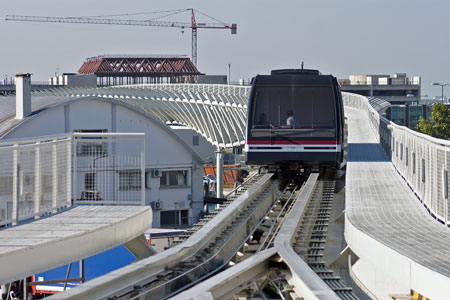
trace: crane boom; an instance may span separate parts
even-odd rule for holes
[[[112,19],[108,18],[97,18],[75,17],[55,17],[33,16],[7,15],[5,20],[10,21],[44,22],[65,23],[97,24],[116,25],[150,26],[167,27],[192,28],[192,24],[187,22],[175,22],[163,21],[141,20]],[[233,25],[224,24],[218,23],[199,23],[195,26],[198,28],[221,29],[232,29]]]
[[[192,60],[194,65],[197,66],[197,29],[201,28],[208,29],[230,29],[232,34],[236,34],[237,30],[237,24],[213,23],[197,23],[195,19],[194,9],[191,9],[192,12],[191,23],[185,22],[156,21],[152,20],[137,20],[117,19],[105,18],[83,17],[59,17],[37,16],[6,15],[5,21],[15,21],[38,22],[70,23],[85,24],[94,24],[117,25],[146,26],[168,27],[181,28],[192,28]]]

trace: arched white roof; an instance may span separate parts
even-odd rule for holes
[[[220,148],[244,145],[245,141],[245,125],[247,110],[247,104],[250,87],[243,86],[189,84],[155,84],[153,85],[133,85],[97,88],[63,87],[39,92],[40,95],[87,97],[96,97],[112,99],[138,108],[154,116],[166,124],[179,124],[189,127],[203,136],[214,145]]]

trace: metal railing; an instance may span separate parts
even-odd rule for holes
[[[138,84],[119,86],[115,86],[118,87],[136,88],[151,89],[163,90],[172,91],[188,91],[198,93],[223,94],[227,95],[248,97],[250,92],[250,87],[241,85],[232,85],[210,84],[191,84],[187,83],[183,84],[163,84]]]
[[[19,221],[34,217],[39,218],[42,214],[50,213],[71,205],[71,197],[72,135],[61,135],[32,139],[8,140],[0,142],[0,225],[11,224],[16,225]]]
[[[450,141],[436,138],[414,131],[404,126],[399,126],[379,115],[370,105],[366,97],[354,94],[347,93],[343,93],[344,105],[350,107],[356,108],[367,111],[371,123],[381,147],[386,155],[420,200],[431,215],[443,224],[450,226],[450,216],[448,207],[449,197]]]
[[[83,203],[96,204],[126,204],[143,205],[145,200],[145,137],[143,133],[74,133],[27,139],[4,140],[0,142],[0,226],[9,225],[14,225],[21,221],[32,218],[39,218],[47,214],[51,214],[75,205]]]

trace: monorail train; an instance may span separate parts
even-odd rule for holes
[[[289,166],[291,170],[298,167],[325,166],[338,166],[343,160],[344,128],[344,118],[343,103],[340,88],[336,78],[331,75],[321,75],[318,70],[296,69],[275,70],[269,75],[257,75],[253,80],[248,106],[246,141],[245,149],[247,157],[247,164],[274,167],[283,167]]]

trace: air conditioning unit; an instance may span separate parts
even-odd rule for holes
[[[162,209],[162,203],[158,201],[154,201],[156,202],[151,202],[151,206],[153,210],[158,210]]]
[[[152,177],[157,178],[162,177],[162,170],[160,169],[153,169],[152,172]]]

